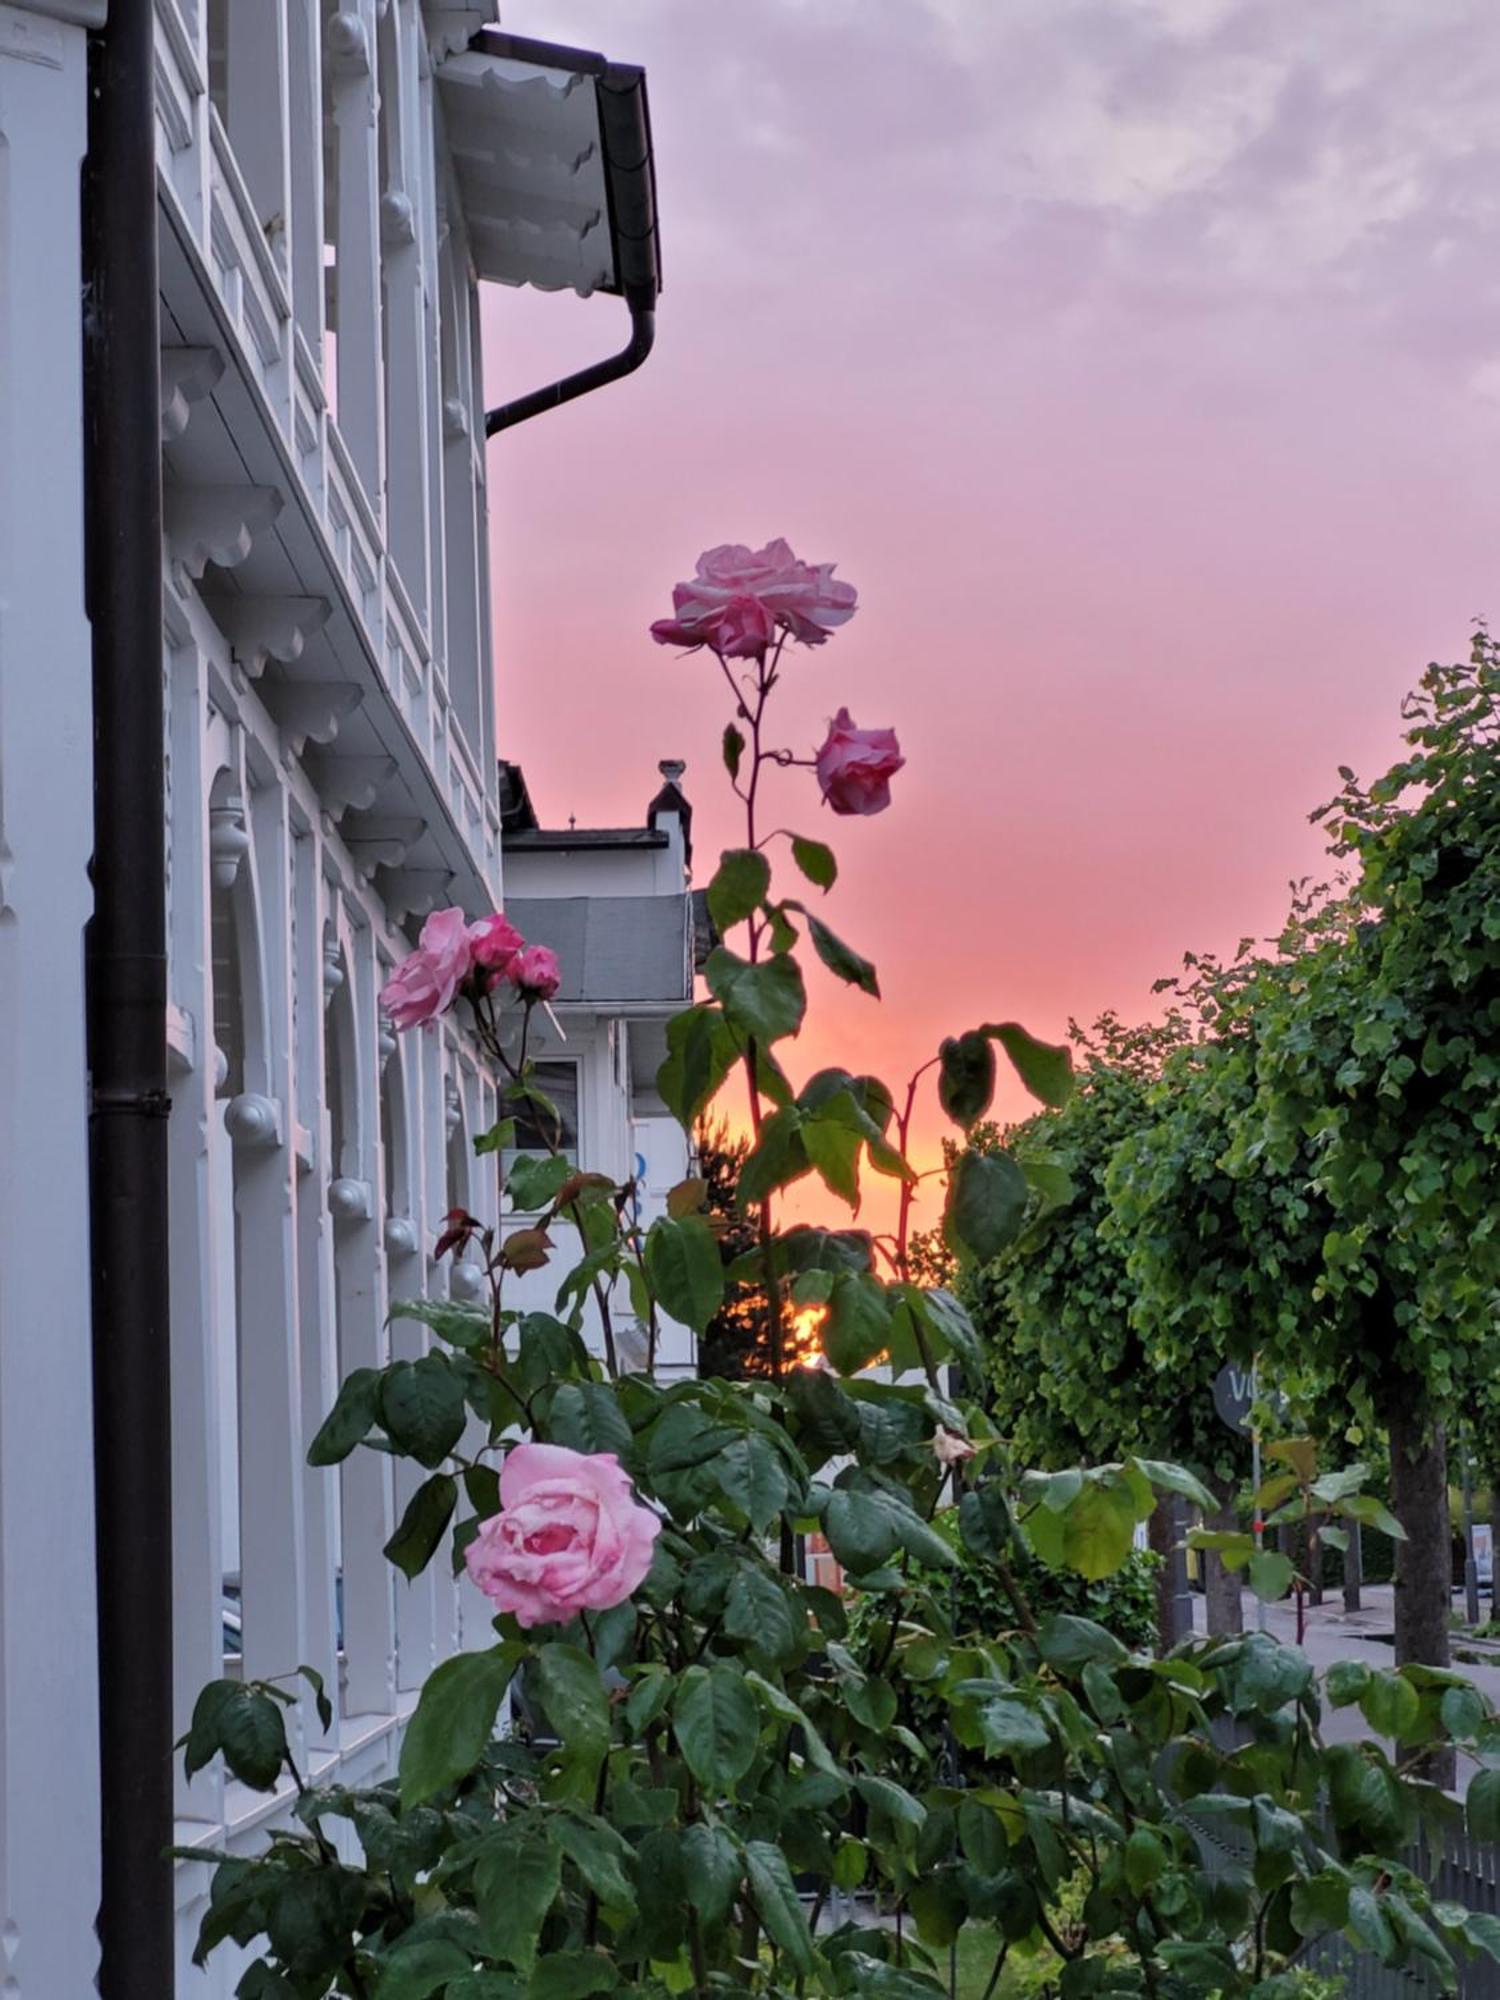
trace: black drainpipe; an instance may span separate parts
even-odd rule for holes
[[[86,943],[90,1109],[90,1197],[102,1855],[99,1993],[107,2000],[169,2000],[173,1991],[172,1562],[167,1185],[165,822],[158,275],[152,8],[145,0],[114,0],[106,27],[89,38],[88,155],[84,173],[84,337],[87,606],[92,628],[95,781],[94,908]]]
[[[645,73],[636,65],[608,63],[601,57],[483,29],[472,45],[482,51],[576,70],[594,76],[615,276],[611,289],[625,298],[632,328],[626,346],[602,361],[486,413],[487,438],[635,372],[651,354],[655,337],[655,308],[661,285],[654,160]]]

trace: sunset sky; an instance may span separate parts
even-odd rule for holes
[[[894,725],[909,762],[884,817],[833,822],[804,771],[782,778],[781,822],[836,841],[843,870],[827,919],[880,966],[885,1006],[818,984],[800,1055],[905,1076],[948,1031],[1015,1016],[1049,1039],[1107,1007],[1138,1018],[1182,953],[1276,926],[1290,879],[1319,865],[1307,816],[1347,761],[1366,773],[1395,748],[1399,698],[1429,658],[1461,653],[1472,617],[1496,610],[1496,450],[1500,438],[1500,42],[1486,7],[1437,0],[705,0],[512,0],[504,25],[647,66],[655,132],[665,279],[656,352],[640,375],[522,428],[490,448],[502,752],[522,761],[545,823],[639,823],[663,755],[687,759],[701,882],[736,829],[717,753],[727,702],[712,662],[657,649],[646,630],[704,545],[781,535],[859,587],[860,613],[829,645],[791,660],[783,702],[783,739],[806,754],[841,703],[864,725]],[[603,354],[625,337],[619,303],[496,292],[487,302],[487,391],[496,402]]]

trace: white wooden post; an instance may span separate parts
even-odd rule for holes
[[[98,1903],[97,1679],[89,1277],[85,1222],[88,1202],[82,932],[92,904],[85,870],[92,843],[91,653],[84,613],[79,168],[86,140],[85,30],[39,12],[0,6],[0,1025],[0,1127],[8,1157],[0,1176],[0,1988],[29,1996],[90,1993],[99,1956],[93,1925]]]
[[[384,491],[383,403],[376,101],[372,71],[370,10],[351,5],[329,16],[324,29],[323,60],[330,87],[337,138],[336,226],[337,348],[337,423],[375,515],[381,515]]]
[[[285,6],[279,0],[246,7],[242,2],[226,6],[227,135],[269,244],[282,269],[286,270],[290,156],[287,116],[288,24]]]
[[[314,361],[321,368],[323,357],[324,311],[323,245],[322,40],[320,0],[289,0],[288,32],[289,226],[294,319]]]
[[[417,222],[418,180],[414,170],[415,140],[410,72],[415,68],[415,21],[392,0],[379,26],[377,87],[388,179],[380,194],[380,223],[383,254],[386,446],[386,526],[388,549],[420,623],[427,625],[430,605],[428,491],[428,410],[423,257]]]

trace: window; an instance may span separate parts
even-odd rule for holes
[[[515,1118],[515,1143],[501,1155],[502,1188],[516,1159],[529,1155],[544,1155],[556,1149],[576,1164],[578,1159],[579,1067],[575,1061],[545,1061],[535,1064],[531,1082],[555,1110],[555,1117],[541,1104],[521,1099],[507,1113]]]

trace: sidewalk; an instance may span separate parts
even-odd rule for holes
[[[1390,1669],[1395,1665],[1393,1588],[1389,1584],[1364,1587],[1360,1612],[1345,1613],[1340,1594],[1332,1592],[1321,1607],[1308,1607],[1302,1647],[1321,1679],[1329,1667],[1340,1660],[1362,1661],[1374,1668]],[[1371,1734],[1357,1705],[1334,1710],[1325,1703],[1322,1727],[1327,1740],[1350,1740]],[[1498,1650],[1493,1661],[1478,1665],[1455,1660],[1453,1669],[1467,1677],[1500,1711],[1500,1654]],[[1296,1617],[1295,1603],[1290,1599],[1264,1606],[1266,1630],[1285,1643],[1295,1643]],[[1258,1604],[1248,1590],[1243,1593],[1245,1628],[1255,1630]],[[1461,1756],[1457,1790],[1462,1795],[1477,1766]],[[1458,1649],[1480,1651],[1485,1643],[1472,1641],[1464,1631],[1454,1631],[1452,1642]],[[1204,1604],[1201,1596],[1194,1594],[1195,1629],[1204,1631]],[[1454,1609],[1462,1607],[1462,1592],[1454,1593]],[[1486,1598],[1481,1608],[1490,1609]]]

